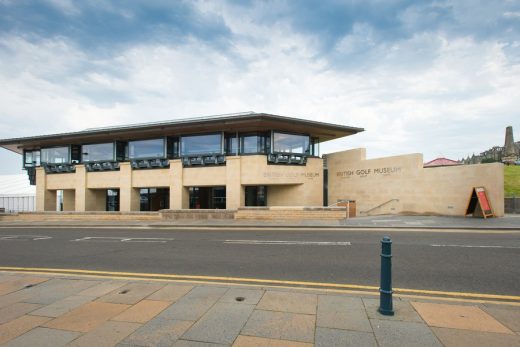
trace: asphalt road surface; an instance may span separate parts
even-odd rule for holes
[[[79,269],[130,272],[235,277],[366,285],[379,286],[380,241],[384,234],[376,231],[284,230],[197,230],[131,229],[19,228],[0,228],[0,266]],[[393,241],[393,285],[398,288],[514,295],[520,295],[520,233],[440,233],[424,231],[392,231],[384,233],[391,236]]]

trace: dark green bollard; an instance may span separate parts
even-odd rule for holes
[[[392,242],[389,236],[384,236],[381,242],[382,246],[381,259],[381,273],[380,296],[380,306],[378,310],[381,314],[390,316],[394,315],[392,299],[392,285],[391,264],[391,260],[392,256],[391,251],[391,246]]]

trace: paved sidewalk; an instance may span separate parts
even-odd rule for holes
[[[292,346],[296,347],[321,346],[520,346],[520,306],[424,300],[402,300],[394,297],[395,317],[383,316],[377,312],[378,296],[334,293],[314,290],[254,287],[250,286],[202,284],[158,281],[122,280],[104,278],[55,276],[0,272],[0,345],[5,346],[263,346]]]
[[[485,230],[495,230],[520,231],[520,215],[510,214],[503,217],[486,219],[469,217],[427,216],[410,216],[392,215],[361,217],[339,220],[236,220],[214,219],[189,219],[165,221],[132,221],[128,220],[112,221],[91,220],[35,221],[0,221],[0,227],[6,227],[13,226],[17,227],[56,226],[107,227],[131,227],[178,228],[190,227],[231,228],[313,228],[328,228],[355,229],[359,228],[380,229],[390,228],[403,229],[424,229]]]

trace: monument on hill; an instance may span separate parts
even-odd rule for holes
[[[502,162],[506,164],[515,164],[519,159],[519,151],[514,142],[512,126],[508,126],[506,129],[505,142],[504,146],[504,150],[502,158]]]

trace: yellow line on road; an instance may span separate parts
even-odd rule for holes
[[[357,295],[370,296],[378,296],[380,292],[343,289],[318,288],[306,287],[299,287],[284,285],[274,285],[264,284],[221,282],[197,280],[169,279],[147,278],[120,276],[110,276],[83,274],[80,275],[71,273],[44,272],[40,271],[12,271],[10,272],[41,275],[51,275],[63,277],[103,279],[109,278],[115,280],[128,280],[137,281],[160,282],[169,282],[193,284],[205,284],[221,286],[224,285],[234,287],[252,287],[264,289],[270,288],[283,289],[287,289],[317,293],[331,293]],[[510,301],[502,301],[478,299],[473,299],[427,296],[402,294],[396,293],[395,297],[432,301],[465,302],[465,303],[484,304],[488,303],[497,305],[520,306],[520,302]]]
[[[329,283],[298,281],[292,281],[231,277],[205,276],[175,275],[177,274],[158,274],[104,271],[73,269],[41,268],[11,267],[0,267],[0,271],[14,271],[48,273],[77,274],[88,275],[98,275],[106,277],[115,276],[130,278],[142,278],[151,279],[156,278],[170,280],[214,281],[228,282],[235,283],[274,285],[283,285],[293,287],[298,286],[302,286],[322,288],[333,288],[347,290],[379,291],[379,287],[362,285]],[[401,293],[430,295],[444,297],[451,297],[502,300],[507,300],[520,301],[520,296],[502,295],[478,293],[454,292],[399,288],[393,288],[396,295]]]

